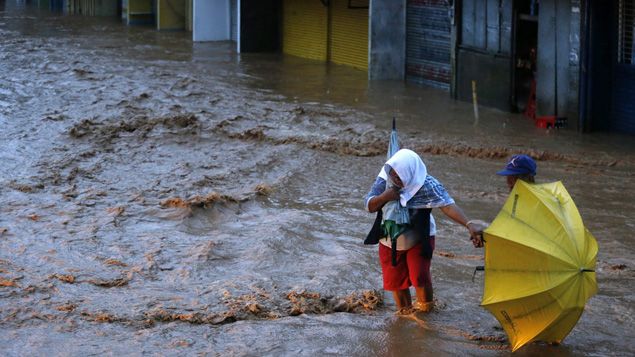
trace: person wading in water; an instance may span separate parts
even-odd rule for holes
[[[379,257],[382,270],[384,290],[392,291],[399,313],[408,313],[412,311],[413,306],[409,288],[414,285],[417,300],[414,306],[416,310],[427,312],[433,308],[433,292],[430,268],[436,233],[436,224],[430,213],[433,208],[438,208],[453,221],[467,228],[475,247],[482,246],[478,236],[483,228],[467,218],[461,209],[450,196],[442,184],[427,172],[427,168],[418,154],[408,149],[403,149],[396,152],[385,164],[366,197],[366,207],[369,212],[378,212],[377,219],[364,244],[379,244]]]

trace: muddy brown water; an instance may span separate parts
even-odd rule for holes
[[[374,217],[363,210],[363,198],[383,162],[391,116],[396,116],[404,145],[421,153],[431,173],[440,179],[471,218],[492,220],[507,196],[504,181],[493,174],[513,152],[529,152],[539,158],[539,181],[562,180],[578,204],[582,217],[600,245],[597,270],[600,292],[590,300],[579,323],[560,347],[533,343],[516,355],[631,355],[635,353],[633,325],[635,140],[630,136],[611,134],[581,135],[571,130],[550,131],[535,128],[522,116],[481,108],[481,120],[474,126],[471,105],[450,100],[447,93],[389,81],[368,83],[365,72],[273,54],[235,54],[233,43],[192,43],[187,33],[155,31],[144,27],[124,27],[117,20],[58,15],[0,0],[0,88],[0,320],[2,355],[180,354],[245,355],[510,355],[505,337],[494,318],[479,307],[483,276],[471,280],[474,267],[482,264],[482,251],[471,247],[464,230],[437,213],[439,228],[433,271],[437,311],[414,319],[395,316],[391,295],[383,293],[375,248],[361,245]]]

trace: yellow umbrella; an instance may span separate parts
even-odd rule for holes
[[[513,351],[532,341],[539,341],[560,343],[568,334],[579,320],[587,300],[597,292],[595,267],[598,248],[596,240],[584,226],[576,206],[561,182],[542,184],[531,184],[518,180],[499,215],[484,232],[485,248],[485,276],[483,297],[481,305],[495,316],[508,335]]]

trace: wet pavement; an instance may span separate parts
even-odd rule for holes
[[[439,229],[432,271],[438,308],[430,314],[397,318],[390,294],[383,294],[375,248],[361,244],[375,217],[363,210],[363,199],[384,159],[391,117],[396,116],[403,145],[421,154],[430,172],[443,183],[469,217],[492,221],[507,196],[504,180],[494,174],[512,153],[527,152],[539,159],[538,182],[562,180],[576,202],[584,221],[600,244],[597,271],[600,292],[590,300],[580,321],[561,346],[529,345],[514,355],[632,355],[635,351],[633,326],[634,226],[635,141],[632,136],[537,129],[524,117],[481,107],[479,123],[474,123],[471,104],[452,101],[447,93],[391,81],[368,82],[366,72],[275,54],[236,54],[233,43],[192,43],[188,33],[156,31],[145,27],[125,27],[115,19],[64,16],[6,4],[0,10],[0,196],[4,203],[0,208],[0,337],[5,355],[180,354],[247,355],[508,355],[510,349],[497,321],[479,306],[483,276],[471,281],[474,267],[482,264],[482,250],[473,249],[464,230],[436,211]]]

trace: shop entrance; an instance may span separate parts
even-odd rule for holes
[[[538,1],[534,0],[520,0],[514,2],[514,26],[513,45],[512,68],[512,109],[518,112],[535,112],[535,76],[537,67],[538,31],[538,14],[539,8]]]
[[[580,108],[580,127],[586,131],[613,131],[635,134],[635,70],[635,0],[600,1],[596,0],[588,0],[585,5],[585,20],[581,69]]]

